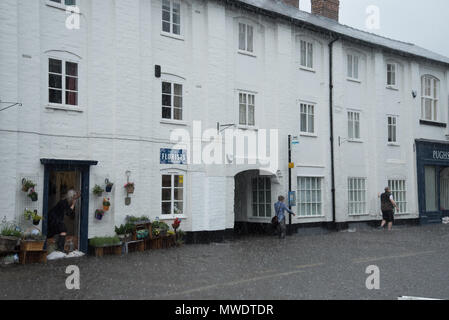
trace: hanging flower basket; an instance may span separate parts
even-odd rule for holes
[[[124,186],[128,194],[133,194],[135,189],[134,183],[128,183]]]
[[[28,192],[28,191],[36,186],[37,185],[33,183],[33,181],[25,179],[23,179],[22,182],[22,191],[24,192]]]
[[[103,210],[98,209],[98,210],[95,211],[95,218],[98,220],[102,220],[103,217],[105,213]]]
[[[28,195],[29,198],[34,202],[38,201],[38,195],[34,190],[33,188],[30,193]]]
[[[107,187],[105,188],[107,193],[110,193],[112,190],[112,188],[114,184],[113,183],[109,183],[105,186]]]
[[[103,193],[105,190],[101,187],[99,185],[95,185],[95,186],[92,191],[94,195],[99,196],[97,197],[101,197]]]
[[[109,211],[111,205],[110,203],[110,199],[108,198],[104,198],[103,203],[103,211],[107,212],[108,211]]]

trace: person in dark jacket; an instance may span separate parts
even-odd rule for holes
[[[59,201],[56,206],[49,211],[48,216],[48,231],[47,238],[52,238],[56,236],[57,238],[56,242],[58,251],[64,252],[65,240],[67,233],[67,229],[64,223],[64,218],[66,215],[71,217],[75,217],[75,209],[76,201],[80,198],[80,194],[73,190],[69,190],[65,198]]]
[[[388,230],[391,231],[392,229],[393,224],[394,220],[394,211],[395,207],[399,212],[399,208],[395,201],[394,202],[393,196],[389,187],[385,187],[385,192],[380,195],[379,196],[381,200],[381,208],[383,216],[383,219],[381,224],[380,229],[383,229],[388,222]]]

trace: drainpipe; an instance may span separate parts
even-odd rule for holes
[[[335,171],[334,148],[334,133],[333,110],[333,44],[340,39],[336,36],[329,44],[329,105],[330,127],[330,136],[331,158],[331,180],[332,188],[331,186],[332,200],[332,220],[333,228],[336,228],[336,200],[335,177]]]

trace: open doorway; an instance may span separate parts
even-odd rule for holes
[[[73,190],[77,191],[81,190],[81,172],[74,170],[72,171],[50,171],[48,202],[48,207],[50,210],[57,205],[59,201],[65,199],[68,191]],[[80,219],[81,209],[79,203],[75,207],[75,217],[65,216],[64,219],[64,224],[67,229],[67,233],[65,245],[65,251],[69,252],[79,250],[80,246],[79,240],[80,238]],[[50,239],[50,244],[53,244]]]

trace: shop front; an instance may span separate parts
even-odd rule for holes
[[[417,168],[418,197],[419,203],[420,220],[421,224],[441,223],[444,216],[449,216],[449,143],[445,142],[428,140],[416,140]]]

